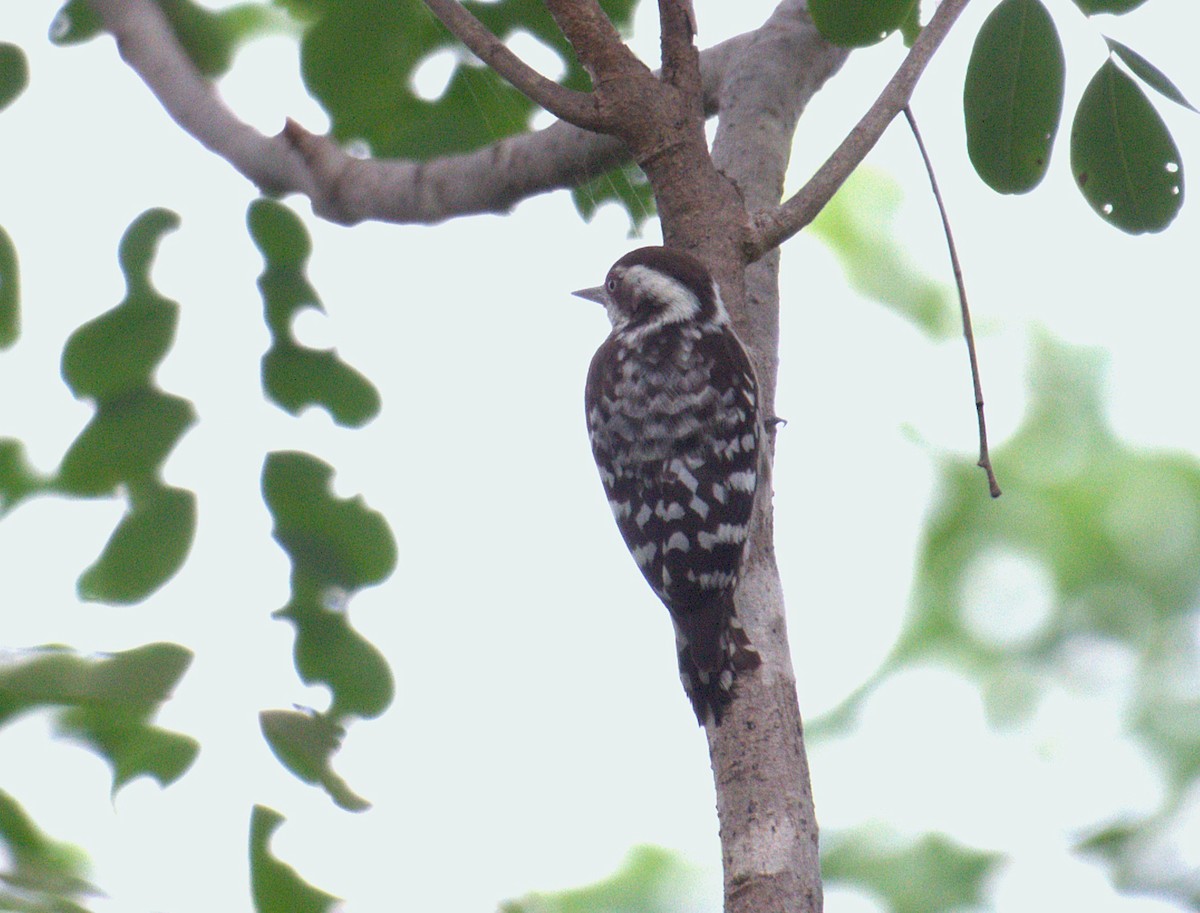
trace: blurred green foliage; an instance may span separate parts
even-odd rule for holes
[[[268,3],[243,3],[216,10],[190,0],[157,0],[182,47],[204,76],[215,77],[223,75],[229,70],[238,47],[247,40],[263,34],[298,31],[296,24]],[[51,30],[51,40],[60,45],[67,46],[90,40],[101,32],[101,21],[86,0],[69,0],[58,12]]]
[[[932,662],[949,666],[976,682],[995,722],[1012,726],[1026,721],[1044,694],[1069,678],[1072,651],[1106,643],[1134,658],[1130,705],[1125,710],[1126,735],[1155,763],[1166,789],[1163,804],[1151,814],[1102,827],[1080,838],[1079,849],[1105,862],[1121,888],[1173,898],[1185,909],[1197,909],[1200,877],[1160,862],[1175,823],[1200,783],[1200,694],[1191,686],[1200,667],[1196,628],[1200,607],[1200,462],[1186,454],[1138,450],[1119,440],[1108,425],[1102,396],[1104,359],[1097,350],[1069,347],[1044,334],[1035,338],[1029,376],[1030,402],[1023,424],[992,456],[1005,493],[997,502],[990,499],[979,468],[970,459],[942,458],[939,468],[940,481],[919,552],[908,619],[887,662],[842,706],[807,726],[810,742],[834,731],[848,733],[867,697],[903,668]],[[1047,614],[1007,633],[1005,595],[995,586],[1016,562],[1040,571],[1050,590],[1043,594]],[[1106,819],[1105,796],[1096,796],[1096,819]]]
[[[19,267],[16,249],[7,232],[0,228],[0,351],[8,348],[15,343],[18,337],[20,324],[19,297],[20,292]]]
[[[916,0],[809,0],[808,6],[814,22],[825,38],[834,43],[850,47],[862,47],[878,43],[895,31],[901,29],[910,18],[918,5]]]
[[[270,839],[285,820],[278,812],[263,806],[255,806],[252,813],[250,829],[250,853],[251,889],[256,913],[326,913],[339,899],[310,885],[301,878],[292,867],[278,860],[270,851]]]
[[[150,776],[162,785],[173,783],[190,767],[200,749],[194,739],[156,728],[149,722],[168,699],[190,664],[192,653],[177,644],[154,643],[111,655],[83,657],[58,646],[32,649],[0,665],[0,728],[25,713],[54,707],[57,733],[85,745],[107,760],[113,769],[113,792],[139,776]]]
[[[22,49],[8,42],[0,42],[0,111],[9,106],[27,87],[29,80],[28,62]]]
[[[359,428],[377,416],[381,405],[378,391],[363,375],[343,362],[334,350],[317,351],[298,344],[293,337],[292,326],[297,314],[308,308],[324,313],[324,308],[315,290],[306,278],[305,269],[312,245],[302,221],[284,204],[261,198],[250,205],[247,220],[251,236],[264,258],[266,268],[257,282],[264,301],[264,314],[273,342],[263,357],[261,367],[264,390],[269,398],[293,416],[314,404],[325,408],[339,425]]]
[[[889,175],[868,166],[859,166],[810,225],[809,231],[827,245],[838,259],[852,288],[860,294],[882,304],[909,320],[932,338],[947,338],[960,332],[959,312],[949,287],[926,276],[910,260],[892,224],[903,197],[902,188]]]
[[[153,374],[173,343],[179,305],[156,292],[149,274],[162,235],[178,226],[178,216],[165,209],[150,209],[137,218],[126,231],[119,248],[119,259],[126,283],[126,296],[120,304],[80,327],[67,339],[62,358],[62,376],[75,396],[93,401],[95,414],[68,449],[54,475],[42,478],[28,465],[20,441],[0,438],[0,518],[30,496],[52,494],[80,497],[125,497],[128,509],[96,562],[82,574],[77,589],[84,600],[118,603],[141,602],[166,583],[183,565],[194,537],[196,518],[195,496],[190,492],[166,485],[160,478],[161,466],[196,417],[189,401],[161,391]],[[10,268],[15,281],[15,254]]]
[[[420,0],[276,0],[279,5],[308,24],[301,45],[302,70],[307,87],[331,116],[333,137],[343,142],[364,141],[376,156],[423,160],[443,154],[467,151],[527,129],[537,108],[496,74],[464,54],[441,97],[425,101],[414,93],[412,76],[422,62],[438,51],[458,45]],[[464,5],[493,33],[505,41],[519,31],[531,36],[557,56],[565,69],[561,82],[574,89],[587,89],[591,83],[541,0],[500,0],[489,2],[468,1]],[[602,0],[601,5],[619,29],[629,27],[635,0]]]
[[[50,838],[40,831],[17,801],[0,789],[0,857],[6,864],[0,871],[0,910],[28,913],[86,913],[85,903],[88,897],[100,893],[84,879],[87,874],[87,856],[80,848]]]
[[[278,452],[267,455],[262,477],[263,497],[274,519],[274,537],[292,560],[292,600],[275,615],[291,622],[296,629],[295,666],[303,682],[328,685],[333,698],[329,711],[267,711],[260,716],[261,728],[278,759],[304,781],[321,783],[340,806],[362,811],[368,804],[350,791],[330,767],[330,758],[340,744],[343,723],[348,717],[376,718],[392,701],[394,685],[388,664],[377,648],[353,629],[348,618],[349,600],[357,590],[384,581],[394,569],[397,556],[395,540],[383,516],[365,507],[361,499],[337,499],[330,490],[333,469],[306,453]]]
[[[589,886],[552,893],[535,893],[501,904],[499,913],[693,913],[713,909],[710,901],[696,895],[696,871],[688,866],[676,855],[657,847],[639,846],[632,850],[621,869],[605,880]]]
[[[822,853],[822,876],[828,885],[849,884],[868,891],[878,899],[890,913],[942,913],[981,908],[986,902],[986,881],[1003,859],[999,854],[978,852],[962,847],[941,835],[926,835],[915,841],[903,842],[867,826],[856,830],[824,835]]]

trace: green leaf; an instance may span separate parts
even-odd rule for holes
[[[100,892],[86,881],[89,865],[86,853],[75,845],[51,839],[40,830],[16,800],[6,792],[0,789],[0,858],[7,862],[7,868],[0,868],[0,909],[41,913],[86,913],[81,901]]]
[[[393,571],[396,559],[396,543],[382,515],[365,507],[360,498],[338,499],[330,491],[332,468],[305,453],[269,453],[263,469],[262,494],[274,521],[273,535],[292,561],[292,599],[276,615],[291,622],[296,629],[295,664],[303,682],[327,684],[333,696],[329,712],[321,716],[272,711],[263,716],[263,731],[278,757],[306,781],[322,783],[338,803],[356,809],[364,804],[328,767],[342,721],[348,717],[372,718],[381,714],[394,698],[394,682],[383,654],[351,627],[348,614],[349,599],[357,590],[382,581]]]
[[[381,406],[381,401],[377,390],[362,374],[342,361],[335,350],[316,351],[284,342],[275,346],[263,356],[261,367],[263,385],[272,400],[290,414],[296,415],[311,405],[320,405],[327,409],[337,424],[348,427],[361,427],[377,416]]]
[[[293,415],[315,404],[326,409],[337,424],[359,428],[377,415],[381,405],[378,391],[365,377],[342,361],[334,350],[317,351],[299,345],[292,336],[292,324],[297,314],[309,308],[324,313],[324,308],[304,272],[312,248],[311,241],[302,221],[285,205],[261,198],[250,205],[247,218],[251,236],[265,259],[265,269],[258,281],[264,304],[265,319],[272,336],[272,345],[262,358],[263,387],[268,397],[287,412]]]
[[[1001,193],[1025,193],[1037,185],[1045,175],[1062,113],[1065,67],[1062,46],[1052,19],[1040,0],[1005,0],[990,13],[976,37],[964,84],[964,111],[969,155],[978,174],[991,187]]]
[[[609,878],[590,886],[553,893],[537,893],[501,904],[499,913],[673,913],[700,907],[697,895],[697,873],[674,854],[660,848],[649,846],[637,846],[631,851],[621,869]]]
[[[910,618],[891,659],[897,665],[939,658],[981,681],[996,711],[1008,716],[1026,709],[1024,702],[1003,704],[1016,693],[1011,688],[1080,639],[1101,639],[1174,656],[1178,647],[1177,627],[1195,614],[1200,583],[1200,536],[1191,532],[1200,513],[1200,464],[1191,457],[1140,450],[1119,442],[1107,424],[1101,399],[1102,360],[1096,351],[1068,348],[1048,338],[1039,339],[1031,360],[1029,410],[1019,430],[992,455],[997,473],[1004,481],[1005,497],[992,502],[971,460],[945,461],[937,506],[922,544]],[[1045,596],[1050,615],[1013,643],[996,642],[981,635],[965,618],[965,594],[970,590],[972,569],[986,566],[998,556],[1040,568],[1054,590]]]
[[[908,14],[899,27],[906,47],[911,48],[922,30],[920,23],[921,6],[919,0],[913,4]]]
[[[316,682],[328,684],[334,693],[330,713],[336,718],[351,715],[362,718],[376,718],[385,711],[394,697],[394,685],[387,661],[379,650],[353,629],[344,610],[345,596],[340,592],[315,586],[301,579],[299,570],[294,575],[292,601],[275,615],[295,624],[297,634],[294,656],[295,666],[303,681],[309,684]]]
[[[882,303],[908,319],[935,338],[947,338],[959,331],[960,323],[949,288],[923,275],[912,263],[897,239],[892,223],[902,198],[902,191],[898,184],[883,172],[860,165],[813,222],[810,230],[830,247],[838,258],[852,287],[859,293]]]
[[[249,38],[261,33],[284,30],[286,19],[273,13],[269,6],[259,3],[246,3],[215,11],[188,0],[156,0],[166,15],[181,46],[203,75],[213,77],[224,75],[229,69],[237,48]]]
[[[196,740],[149,725],[161,704],[167,700],[191,662],[191,652],[176,644],[156,643],[103,657],[81,657],[56,648],[34,651],[25,660],[0,666],[0,725],[24,713],[44,707],[59,707],[56,729],[65,736],[83,743],[108,761],[114,772],[113,792],[138,776],[151,776],[164,786],[181,777],[199,752]]]
[[[605,173],[592,178],[572,189],[572,196],[577,210],[586,222],[590,222],[600,207],[606,203],[615,202],[622,206],[630,217],[630,237],[640,237],[643,224],[656,213],[656,204],[651,186],[640,168],[635,164],[618,166]]]
[[[40,476],[26,460],[24,446],[18,439],[0,438],[0,518],[28,496],[43,491],[48,487],[47,480]]]
[[[1105,40],[1111,52],[1121,59],[1138,78],[1167,98],[1188,109],[1197,112],[1196,108],[1189,102],[1175,84],[1160,70],[1144,57],[1132,49],[1120,42],[1105,36]]]
[[[59,468],[56,484],[63,493],[85,496],[98,496],[112,493],[118,485],[132,481],[147,481],[156,477],[160,467],[181,436],[196,420],[190,401],[163,393],[155,388],[142,387],[118,399],[105,400],[98,405],[95,416],[71,445]]]
[[[130,505],[96,562],[81,575],[77,586],[81,600],[125,604],[135,603],[145,599],[168,581],[183,566],[193,541],[196,525],[196,498],[192,492],[154,483],[131,488]]]
[[[359,589],[382,581],[391,574],[396,562],[396,543],[383,516],[366,508],[360,498],[346,500],[334,498],[330,491],[331,467],[306,454],[277,452],[268,455],[263,472],[263,493],[274,520],[273,535],[292,560],[292,600],[277,614],[293,623],[297,631],[295,658],[298,671],[305,683],[322,682],[329,685],[334,697],[330,713],[336,719],[346,714],[369,718],[381,715],[393,698],[393,683],[384,656],[350,626],[346,611],[349,598]]]
[[[173,343],[179,307],[156,291],[149,274],[162,236],[179,225],[178,216],[168,210],[150,209],[134,220],[122,239],[118,256],[126,281],[127,295],[119,305],[77,329],[63,348],[62,375],[76,395],[96,401],[95,415],[65,453],[51,486],[59,492],[79,496],[103,496],[127,486],[130,506],[96,563],[83,574],[78,584],[81,598],[126,603],[141,601],[165,583],[181,566],[189,550],[195,530],[195,497],[189,492],[166,487],[157,481],[163,462],[196,417],[190,401],[164,393],[154,384],[153,373]]]
[[[118,397],[150,383],[153,371],[172,344],[179,306],[153,288],[150,272],[162,235],[179,227],[179,217],[167,209],[150,209],[140,215],[128,228],[119,245],[118,258],[126,281],[126,297],[119,305],[77,329],[68,340],[64,350],[62,365],[63,376],[76,395],[102,401]]]
[[[20,323],[20,287],[19,266],[16,250],[7,232],[0,228],[0,350],[11,347],[18,338]]]
[[[266,741],[278,760],[303,782],[321,785],[339,807],[356,812],[370,809],[370,803],[353,792],[341,777],[334,772],[331,765],[332,756],[340,747],[346,730],[325,715],[313,711],[291,710],[270,710],[260,713],[260,727]]]
[[[809,0],[809,11],[817,28],[826,39],[836,44],[852,47],[860,47],[877,43],[902,26],[910,16],[917,0]]]
[[[252,811],[249,846],[252,894],[256,913],[326,913],[340,899],[311,886],[303,880],[293,868],[274,857],[270,850],[271,837],[284,821],[284,817],[272,809],[257,804]]]
[[[262,479],[263,494],[274,520],[274,537],[293,560],[295,576],[323,587],[334,587],[350,591],[381,582],[394,570],[397,555],[395,541],[383,516],[365,507],[361,498],[340,499],[333,496],[329,487],[334,470],[328,465],[307,454],[295,452],[273,452],[266,458]]]
[[[22,49],[16,45],[6,42],[0,42],[0,110],[4,109],[14,101],[28,85],[29,79],[28,62]]]
[[[63,352],[62,369],[64,377],[77,397],[88,397],[103,402],[111,401],[147,388],[154,370],[173,344],[179,309],[176,303],[150,294],[127,298],[124,303],[78,328],[69,338]]]
[[[92,9],[88,0],[69,0],[57,13],[50,27],[50,40],[56,45],[67,46],[86,42],[102,31],[102,24],[98,14]]]
[[[1104,13],[1121,14],[1128,12],[1142,5],[1147,0],[1074,0],[1075,5],[1087,16]]]
[[[287,16],[264,3],[244,3],[215,11],[191,0],[156,0],[167,19],[179,44],[200,72],[207,77],[219,77],[227,72],[239,47],[251,38],[264,34],[295,31],[295,27]],[[51,42],[61,46],[78,44],[90,40],[102,31],[102,22],[86,0],[71,0],[61,8],[50,29]]]
[[[443,94],[433,102],[416,96],[412,83],[414,73],[430,55],[459,45],[418,0],[275,0],[297,19],[311,23],[302,43],[302,72],[308,88],[330,115],[333,137],[344,143],[363,143],[377,156],[419,160],[470,151],[528,129],[536,107],[491,70],[466,61],[454,70]],[[529,34],[559,56],[567,68],[561,83],[581,91],[590,88],[590,80],[540,0],[503,0],[464,4],[501,40],[521,31]],[[648,189],[632,169],[624,169],[628,182],[613,174],[610,182],[600,175],[573,195],[580,211],[587,219],[597,204],[614,198],[625,206],[636,231],[653,210]],[[635,0],[602,0],[601,5],[618,29],[629,29]]]
[[[331,115],[332,135],[341,142],[365,141],[377,156],[423,159],[470,150],[527,129],[535,108],[529,101],[489,69],[465,63],[456,70],[444,94],[432,103],[415,96],[411,83],[413,72],[428,55],[458,44],[418,0],[309,0],[283,4],[297,16],[314,20],[302,43],[302,71],[307,87]],[[574,88],[588,88],[589,80],[541,0],[501,0],[493,3],[469,2],[465,5],[502,41],[518,30],[526,31],[560,55],[567,68],[562,83]],[[620,29],[630,24],[634,0],[603,0],[601,6]]]
[[[1079,188],[1094,210],[1113,226],[1132,234],[1160,231],[1170,224],[1182,206],[1184,182],[1181,156],[1164,122],[1136,84],[1110,59],[1103,64],[1086,87],[1075,116],[1071,139],[1071,165]]]
[[[961,846],[941,835],[931,834],[904,845],[893,837],[868,828],[823,837],[822,873],[828,884],[852,884],[885,899],[889,913],[937,913],[980,908],[985,902],[986,882],[1003,860],[1000,854],[975,851]]]

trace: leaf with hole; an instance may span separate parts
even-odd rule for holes
[[[1078,187],[1094,210],[1112,225],[1130,234],[1161,231],[1172,221],[1181,208],[1184,195],[1184,177],[1180,153],[1164,122],[1136,83],[1110,59],[1102,65],[1087,86],[1076,113],[1071,136],[1071,165]]]
[[[302,42],[302,71],[306,86],[331,116],[332,136],[340,142],[364,141],[375,155],[419,160],[471,150],[527,129],[537,107],[494,72],[466,59],[457,67],[443,95],[433,102],[422,99],[413,92],[412,75],[426,58],[441,49],[460,46],[419,0],[289,0],[289,6],[314,19]],[[575,89],[587,89],[591,83],[542,0],[498,0],[494,2],[467,2],[466,7],[502,42],[524,31],[560,57],[566,70],[561,83]],[[631,21],[633,0],[602,0],[600,5],[618,29],[627,29]]]
[[[963,101],[969,156],[979,176],[993,189],[1002,193],[1025,193],[1037,185],[1044,178],[1062,113],[1065,67],[1062,46],[1052,19],[1040,0],[1005,0],[987,17],[976,38],[965,77]]]

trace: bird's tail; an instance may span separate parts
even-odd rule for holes
[[[720,725],[723,713],[734,697],[736,680],[739,673],[755,669],[761,665],[761,658],[735,614],[731,592],[719,605],[707,607],[684,618],[675,618],[677,649],[681,681],[700,725]]]

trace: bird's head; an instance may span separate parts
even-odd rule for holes
[[[647,331],[682,322],[721,322],[726,319],[723,305],[708,269],[695,256],[678,250],[656,246],[639,248],[623,256],[610,268],[603,286],[578,290],[573,295],[603,304],[615,331],[633,330]]]

